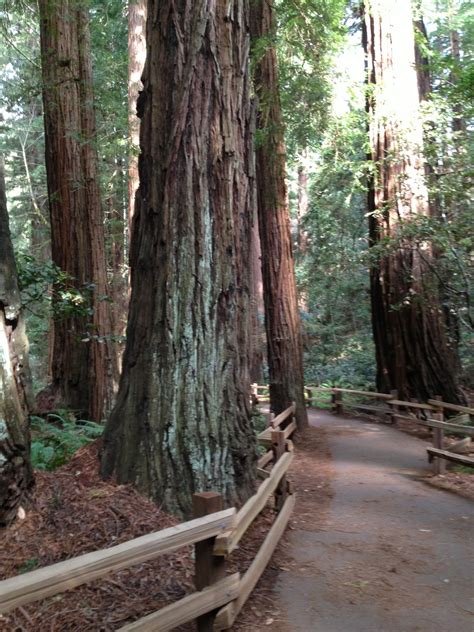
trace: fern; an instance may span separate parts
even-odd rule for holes
[[[31,417],[32,440],[31,447],[31,458],[33,467],[40,470],[52,470],[66,463],[78,449],[100,437],[103,431],[103,426],[92,421],[77,419],[68,411],[59,411],[48,414],[47,420],[36,416]]]

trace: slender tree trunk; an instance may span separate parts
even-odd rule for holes
[[[119,482],[131,482],[167,508],[189,516],[193,491],[216,490],[222,492],[229,503],[245,499],[253,490],[256,458],[255,439],[250,422],[248,359],[249,263],[252,142],[248,77],[248,12],[246,0],[235,0],[231,5],[205,0],[149,0],[148,7],[147,39],[148,53],[144,74],[144,89],[137,108],[141,117],[139,173],[140,183],[133,223],[131,250],[131,296],[126,348],[117,404],[105,428],[102,473],[106,477],[114,474]]]
[[[146,57],[146,0],[129,0],[128,11],[128,115],[130,150],[129,155],[128,183],[129,197],[129,239],[134,210],[136,194],[139,184],[138,162],[140,123],[136,110],[138,96],[142,86],[141,79]]]
[[[28,417],[32,402],[31,380],[28,361],[28,347],[18,285],[16,268],[10,235],[6,199],[4,174],[2,157],[0,164],[0,527],[8,525],[15,519],[21,500],[34,483],[30,460],[30,443]]]
[[[451,28],[449,33],[450,37],[450,45],[452,58],[454,62],[454,67],[450,74],[450,81],[453,86],[456,86],[459,82],[459,72],[458,70],[461,66],[461,56],[459,32],[455,29]],[[461,109],[458,103],[455,107],[455,116],[452,123],[452,128],[454,132],[466,132],[466,123],[462,116]]]
[[[258,218],[255,212],[251,234],[250,261],[250,379],[252,383],[263,383],[264,337],[265,336],[263,324],[264,317],[263,294],[263,286],[261,260],[261,253],[260,240],[258,226]]]
[[[108,249],[108,268],[110,272],[109,293],[112,300],[110,307],[111,329],[113,340],[110,346],[112,391],[115,396],[117,395],[121,370],[128,311],[129,278],[128,271],[128,266],[125,262],[125,256],[127,235],[128,207],[123,205],[123,200],[116,197],[113,191],[110,191],[105,202],[106,206],[106,221]],[[122,165],[116,164],[115,169],[124,171],[125,178],[129,177]]]
[[[263,384],[263,371],[265,340],[264,319],[263,285],[261,259],[261,247],[258,222],[256,181],[255,172],[255,160],[253,155],[250,175],[251,197],[250,206],[252,214],[251,242],[250,247],[250,337],[249,366],[251,383]],[[256,117],[256,104],[252,101],[252,117],[251,121],[252,137],[255,133]]]
[[[298,195],[297,206],[298,238],[298,251],[299,255],[303,256],[307,249],[308,241],[308,237],[306,232],[303,228],[304,219],[308,213],[309,203],[308,185],[309,177],[307,165],[308,155],[307,149],[304,149],[300,157],[298,168]]]
[[[308,151],[305,147],[300,156],[298,168],[297,205],[297,252],[296,259],[298,263],[303,261],[308,248],[308,235],[306,231],[303,227],[305,218],[308,212],[309,206],[309,177],[307,164],[308,162]],[[299,309],[304,312],[308,312],[308,303],[307,288],[299,287]]]
[[[277,414],[288,407],[295,400],[297,407],[296,417],[299,428],[303,428],[307,423],[307,415],[304,400],[304,383],[302,359],[302,347],[287,199],[284,135],[281,113],[276,52],[272,46],[268,46],[260,58],[255,60],[254,80],[256,93],[259,99],[259,109],[257,117],[257,128],[260,132],[260,139],[256,149],[256,170],[259,225],[262,253],[262,273],[263,277],[271,405],[273,412]],[[257,39],[273,37],[275,29],[272,6],[270,0],[254,0],[251,4],[251,24],[252,38]]]
[[[415,38],[414,46],[415,58],[415,64],[417,75],[417,80],[419,99],[420,102],[425,100],[432,92],[429,60],[428,56]],[[422,38],[426,47],[428,47],[428,34],[423,20],[421,17],[414,21],[414,27],[415,31],[418,35],[418,38]]]
[[[110,410],[113,395],[110,380],[110,345],[106,337],[111,334],[111,319],[108,299],[108,290],[105,245],[104,221],[101,197],[98,160],[96,120],[94,103],[93,79],[89,19],[88,11],[84,2],[80,0],[77,11],[80,84],[80,104],[82,141],[81,145],[83,178],[87,211],[88,215],[87,236],[90,254],[91,280],[94,285],[92,296],[92,336],[90,342],[89,381],[89,408],[92,419],[101,420],[106,412]]]
[[[421,217],[429,215],[428,195],[424,180],[424,165],[422,157],[423,134],[419,111],[419,96],[416,70],[411,8],[409,0],[385,0],[368,5],[365,17],[364,43],[368,58],[368,78],[370,89],[368,100],[370,143],[374,175],[369,187],[369,235],[373,258],[371,273],[372,318],[377,364],[377,388],[385,393],[396,388],[403,399],[413,398],[426,399],[438,394],[451,403],[464,400],[457,385],[455,350],[449,345],[438,297],[437,285],[432,273],[433,254],[428,243],[418,244],[408,236],[400,236],[400,230]]]
[[[55,263],[70,276],[70,292],[84,295],[84,300],[78,299],[80,310],[71,315],[64,314],[55,320],[52,372],[54,404],[73,408],[85,413],[92,419],[99,420],[103,417],[108,396],[107,379],[107,346],[104,336],[110,332],[110,327],[107,304],[103,299],[107,293],[103,225],[98,176],[94,113],[87,10],[81,2],[74,0],[40,0],[41,38],[47,179],[51,219],[52,258]],[[62,297],[57,296],[55,306],[59,308]]]

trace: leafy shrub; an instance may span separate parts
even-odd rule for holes
[[[353,388],[365,390],[373,390],[375,382],[375,357],[372,339],[364,332],[359,335],[340,337],[337,344],[327,345],[315,343],[305,355],[305,384],[318,384],[330,387]]]
[[[46,420],[36,416],[31,417],[32,440],[31,445],[31,457],[33,467],[40,470],[52,470],[66,463],[78,449],[100,437],[103,431],[103,426],[91,421],[77,419],[68,411],[57,411],[57,413],[50,413]]]

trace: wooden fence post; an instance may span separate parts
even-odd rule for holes
[[[397,417],[396,413],[400,410],[398,405],[394,405],[389,403],[389,405],[393,412],[390,413],[391,424],[394,425],[397,423]],[[398,399],[398,391],[397,389],[393,389],[389,392],[393,399]]]
[[[312,407],[313,403],[313,389],[310,387],[306,387],[307,401],[307,405],[308,407]]]
[[[274,464],[283,456],[286,451],[286,443],[285,436],[283,431],[272,431],[271,433],[272,449],[274,457]],[[279,512],[283,506],[287,496],[288,490],[288,485],[285,474],[281,479],[275,491],[275,509]]]
[[[331,404],[332,412],[336,414],[343,414],[342,393],[338,391],[334,389],[332,389],[331,402]]]
[[[442,450],[444,446],[444,430],[440,428],[433,428],[433,447],[437,448]],[[435,474],[444,474],[446,470],[446,463],[444,459],[434,457],[433,462],[433,470]],[[434,420],[444,421],[444,412],[442,406],[436,408],[436,412],[432,413],[431,416]],[[440,401],[442,400],[441,396],[435,396],[433,399]]]
[[[275,415],[273,412],[269,412],[271,413],[268,413],[266,418],[267,420],[267,427],[270,427],[272,424],[272,420],[274,419]]]
[[[252,406],[254,406],[258,404],[258,394],[257,383],[253,383],[252,385],[251,383],[251,402]]]
[[[225,575],[225,557],[221,556],[214,556],[213,551],[216,537],[213,537],[195,544],[195,585],[197,590],[201,590],[223,578]],[[202,492],[193,495],[193,517],[197,518],[223,510],[223,499],[221,494],[214,492]],[[197,619],[197,627],[199,632],[213,632],[214,622],[218,609],[201,616]]]

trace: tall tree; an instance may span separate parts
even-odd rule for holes
[[[70,289],[56,297],[56,312],[68,300],[68,309],[55,319],[52,367],[52,382],[55,404],[83,411],[92,419],[99,420],[103,417],[108,393],[107,382],[108,368],[107,347],[104,336],[110,332],[107,303],[103,300],[107,293],[103,224],[95,140],[95,116],[93,98],[88,11],[82,0],[40,0],[41,42],[47,178],[51,221],[51,247],[53,260],[69,277]]]
[[[118,399],[105,431],[101,473],[106,477],[115,474],[118,482],[131,482],[167,508],[187,515],[191,511],[191,493],[208,489],[220,490],[229,502],[243,500],[253,491],[255,468],[255,438],[250,424],[248,358],[249,257],[252,141],[251,135],[248,66],[248,6],[246,0],[235,0],[230,4],[188,0],[148,0],[147,59],[144,71],[144,89],[137,108],[141,118],[139,171],[140,181],[133,223],[131,247],[131,296],[126,348]]]
[[[427,398],[438,394],[451,403],[464,400],[457,384],[455,350],[449,344],[438,299],[437,284],[433,276],[433,253],[429,244],[414,237],[411,228],[430,214],[422,154],[423,132],[419,110],[419,101],[411,5],[409,0],[375,0],[367,3],[365,14],[364,41],[368,66],[368,106],[372,177],[369,184],[369,237],[372,255],[371,283],[372,319],[377,365],[377,388],[386,392],[397,388],[401,397]]]
[[[276,414],[280,413],[295,401],[297,406],[296,417],[299,428],[303,428],[308,423],[304,399],[304,384],[300,327],[289,219],[286,183],[284,132],[281,113],[276,52],[271,42],[275,34],[275,23],[271,0],[254,0],[251,4],[251,31],[254,42],[255,67],[254,74],[255,91],[259,101],[257,120],[258,140],[256,148],[256,171],[259,229],[261,241],[266,330],[267,334],[271,410]]]
[[[14,520],[20,503],[25,493],[33,484],[33,476],[29,458],[30,441],[29,436],[28,415],[31,408],[32,398],[31,381],[28,360],[28,348],[17,278],[17,273],[10,235],[2,157],[0,164],[0,526],[6,526]]]

